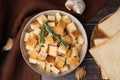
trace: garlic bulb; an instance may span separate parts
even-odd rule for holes
[[[72,10],[79,14],[82,14],[84,11],[86,6],[85,5],[84,1],[82,0],[67,0],[65,4],[65,5],[68,10],[74,9]]]
[[[7,51],[11,49],[13,46],[13,39],[12,38],[8,38],[8,39],[4,47],[3,46],[3,50]]]
[[[85,67],[80,67],[78,68],[77,68],[75,72],[75,76],[77,79],[78,80],[82,79],[86,74]]]

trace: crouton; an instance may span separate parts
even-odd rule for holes
[[[29,63],[36,64],[37,64],[37,60],[30,57],[29,58]]]
[[[28,52],[30,57],[30,58],[35,59],[37,58],[38,54],[38,52],[34,49],[32,50],[31,50]]]
[[[78,50],[75,46],[71,48],[71,56],[73,57],[74,56],[78,56]]]
[[[80,45],[77,43],[76,42],[75,47],[79,50],[77,51],[81,51],[82,47],[82,45]]]
[[[52,65],[51,70],[56,74],[57,74],[61,71],[60,70],[53,66]]]
[[[25,34],[24,41],[26,42],[28,39],[30,34],[27,32]]]
[[[72,67],[76,66],[79,62],[77,58],[75,57],[71,57],[69,61],[70,61],[70,63],[71,67]]]
[[[69,22],[70,24],[71,20],[69,16],[65,15],[66,16],[62,16],[62,21],[63,21],[68,24]]]
[[[32,30],[36,30],[34,29],[39,28],[41,27],[39,23],[37,21],[33,21],[35,22],[30,23],[30,26]]]
[[[40,24],[41,25],[43,25],[43,22],[47,22],[48,20],[46,16],[44,15],[40,15],[36,18],[37,20]]]
[[[69,50],[64,54],[62,54],[62,57],[67,58],[69,58],[71,55],[71,50]]]
[[[48,15],[48,21],[55,21],[55,16],[53,15]]]
[[[67,44],[71,44],[72,42],[71,37],[68,35],[64,36],[62,38]]]
[[[78,30],[75,30],[71,32],[70,35],[75,38],[77,38],[80,34]]]
[[[81,36],[78,36],[77,40],[79,44],[79,45],[83,45],[85,41],[84,42],[84,38],[80,35]]]
[[[34,30],[34,34],[38,36],[40,35],[41,29],[37,28]]]
[[[48,22],[48,26],[50,27],[54,27],[55,26],[55,22]]]
[[[66,25],[67,32],[68,31],[70,33],[74,31],[74,30],[78,30],[77,29],[74,23],[72,22]]]
[[[30,47],[34,48],[36,46],[37,42],[37,40],[35,38],[29,37],[26,43],[26,45],[28,45]]]
[[[45,70],[48,72],[52,71],[51,70],[51,64],[47,63],[46,62],[46,66]]]
[[[70,69],[68,67],[66,64],[64,67],[59,70],[62,72],[64,72]]]
[[[62,16],[61,15],[60,13],[56,13],[55,15],[56,19],[57,22],[61,21]]]
[[[44,70],[45,70],[45,62],[39,61],[37,61],[38,66]]]
[[[65,22],[61,21],[59,22],[58,22],[57,26],[53,27],[53,31],[57,34],[59,35],[63,35],[63,34],[65,27]]]
[[[63,67],[65,63],[65,58],[60,56],[57,56],[55,61],[54,66],[59,69]]]
[[[47,62],[50,63],[54,63],[55,61],[55,57],[48,55],[46,59]]]
[[[53,46],[49,46],[49,52],[48,50],[49,55],[53,56],[57,56],[58,47]]]
[[[49,35],[45,37],[45,42],[46,44],[50,44],[54,42],[53,37],[50,35]]]
[[[43,52],[40,52],[37,57],[38,60],[41,61],[45,61],[47,57],[47,53]]]
[[[63,54],[65,54],[67,51],[69,47],[68,46],[66,47],[62,45],[60,45],[58,49],[58,53],[59,52]]]

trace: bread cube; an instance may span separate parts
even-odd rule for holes
[[[70,63],[70,58],[66,58],[66,64],[69,65]]]
[[[57,56],[55,61],[54,66],[59,69],[63,67],[65,63],[65,58],[60,56]]]
[[[61,71],[60,70],[53,66],[51,67],[52,73],[53,71],[56,75],[57,74]]]
[[[68,35],[64,36],[62,38],[67,44],[71,44],[72,42],[71,37]]]
[[[71,57],[69,61],[70,61],[70,62],[71,67],[75,67],[78,63],[79,65],[79,62],[77,58],[75,57]]]
[[[62,54],[62,57],[67,58],[69,58],[71,55],[71,50],[69,50],[64,54]]]
[[[71,36],[72,45],[74,45],[78,42],[77,41],[74,37]]]
[[[66,47],[62,45],[60,45],[58,49],[58,53],[59,52],[63,54],[65,54],[67,51],[69,47],[68,46]]]
[[[41,47],[40,43],[39,45],[38,43],[35,48],[37,52],[39,52]]]
[[[37,64],[37,60],[29,57],[29,63],[36,64]]]
[[[71,20],[69,16],[65,15],[66,16],[62,16],[62,21],[63,21],[68,24],[69,22],[70,24]]]
[[[34,30],[34,34],[38,36],[40,35],[41,29],[37,28]]]
[[[35,59],[37,58],[38,54],[38,53],[34,48],[32,51],[31,49],[28,53],[30,57],[30,58]]]
[[[57,34],[59,35],[63,35],[64,30],[65,28],[65,24],[66,26],[65,22],[61,21],[59,22],[58,22],[57,26],[53,27],[53,31]]]
[[[43,25],[43,22],[47,22],[48,20],[46,16],[44,15],[40,15],[36,18],[40,25]]]
[[[37,61],[38,66],[43,69],[45,70],[45,62],[39,61]]]
[[[75,46],[71,48],[71,55],[72,57],[77,56],[78,56],[78,50]]]
[[[57,22],[61,21],[62,17],[60,13],[56,13],[55,15],[56,19]]]
[[[34,48],[36,46],[37,42],[37,40],[35,38],[31,37],[29,37],[26,43],[26,45],[27,45],[32,48]]]
[[[54,63],[55,61],[55,57],[48,55],[46,59],[47,62],[50,63]]]
[[[66,25],[67,32],[68,31],[70,33],[74,31],[74,30],[78,30],[77,29],[74,23],[72,22]]]
[[[57,56],[58,47],[54,46],[49,46],[49,52],[48,50],[49,55],[54,56],[54,57]]]
[[[47,53],[48,53],[49,46],[48,45],[44,45],[46,46],[42,46],[40,49],[40,52]]]
[[[48,22],[48,26],[50,27],[54,27],[55,26],[55,22]]]
[[[35,22],[30,23],[30,26],[32,30],[36,30],[34,29],[39,28],[41,27],[39,23],[37,21],[33,21]]]
[[[46,62],[46,66],[45,70],[48,72],[52,71],[51,70],[51,64],[47,63]]]
[[[45,37],[45,42],[46,44],[50,44],[54,42],[53,37],[50,35],[49,35]]]
[[[32,31],[30,32],[29,33],[29,37],[31,37],[37,39],[38,39],[38,36],[34,33],[36,32]]]
[[[64,72],[69,70],[68,66],[66,64],[64,67],[59,70],[62,72]]]
[[[53,15],[48,15],[48,20],[51,21],[55,21],[55,16]]]
[[[79,45],[83,45],[85,41],[84,42],[84,38],[80,35],[81,36],[78,36],[77,40],[79,44]]]
[[[70,34],[75,40],[80,34],[78,30],[77,30],[75,30],[71,32]]]
[[[26,42],[28,39],[30,34],[27,32],[25,34],[24,41]]]
[[[47,53],[43,52],[40,52],[37,57],[37,58],[39,61],[43,61],[46,60],[47,56]]]
[[[56,46],[58,45],[58,41],[55,41],[49,45]]]
[[[75,46],[78,50],[80,52],[82,48],[82,45],[80,45],[77,43],[76,42]]]

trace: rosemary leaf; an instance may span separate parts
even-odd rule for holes
[[[68,46],[68,44],[58,36],[57,36],[47,24],[48,23],[43,22],[43,24],[46,30],[55,38],[64,46],[66,46],[64,47]]]

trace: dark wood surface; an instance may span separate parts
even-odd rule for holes
[[[109,14],[113,13],[120,5],[120,0],[109,0],[109,2],[105,5],[103,9],[102,9],[96,14],[94,18],[93,18],[87,23],[82,23],[86,31],[88,38],[88,42],[89,44],[88,49],[89,51],[90,45],[90,41],[92,30],[93,30],[95,26],[100,20],[101,19]],[[83,64],[86,68],[86,73],[87,71],[86,77],[85,75],[86,80],[102,80],[101,75],[100,69],[99,68],[96,64],[94,60],[90,54],[89,53],[88,51],[84,60],[81,65],[82,66]],[[44,75],[42,75],[42,80],[76,80],[75,76],[74,72],[75,74],[74,70],[72,73],[70,73],[67,75],[60,77],[55,77],[57,78],[53,77],[49,77]]]

